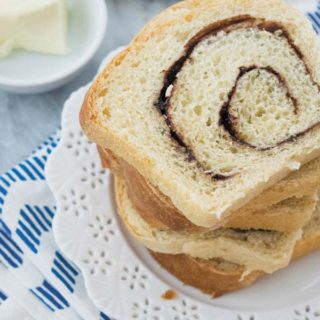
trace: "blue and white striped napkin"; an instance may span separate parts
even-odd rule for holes
[[[83,279],[77,267],[65,258],[55,243],[52,232],[52,221],[56,210],[53,197],[46,183],[44,171],[48,157],[59,141],[59,132],[49,138],[27,159],[0,177],[0,320],[14,319],[25,320],[33,319],[38,320],[56,319],[71,320],[75,319],[98,320],[108,320],[108,316],[98,310],[89,299],[86,292]],[[292,0],[292,4],[303,10],[311,20],[317,33],[320,33],[320,1],[310,0],[306,1]]]

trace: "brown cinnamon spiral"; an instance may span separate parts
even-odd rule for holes
[[[189,161],[195,161],[202,170],[216,180],[224,180],[238,173],[236,166],[228,168],[216,168],[210,160],[210,149],[212,145],[221,150],[221,155],[227,156],[233,164],[240,153],[245,158],[249,152],[267,152],[298,139],[319,125],[320,117],[320,103],[319,86],[314,80],[301,52],[283,26],[276,22],[270,22],[245,15],[220,21],[206,27],[196,34],[185,46],[184,52],[166,72],[163,85],[155,105],[164,117],[172,138],[185,152]],[[238,49],[234,50],[231,45],[236,40]],[[201,123],[201,128],[192,125],[197,122]],[[195,99],[198,95],[200,97],[199,104]],[[262,53],[265,45],[268,51]],[[211,130],[209,134],[204,131]],[[196,82],[193,78],[200,80]]]

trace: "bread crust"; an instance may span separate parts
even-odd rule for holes
[[[300,228],[309,220],[317,202],[314,191],[320,189],[320,159],[316,159],[311,162],[300,169],[301,172],[294,172],[285,179],[279,182],[261,194],[249,204],[238,210],[238,215],[228,221],[224,226],[229,228],[250,229],[261,229],[274,230],[282,232],[287,232],[294,231]],[[129,196],[135,208],[142,218],[150,225],[157,228],[168,229],[176,231],[203,232],[207,232],[208,229],[199,227],[193,224],[183,216],[171,201],[141,175],[131,166],[122,159],[117,158],[111,151],[98,147],[99,154],[103,165],[111,169],[116,175],[120,175],[125,179],[128,190]],[[278,203],[292,197],[302,198],[297,201],[297,206],[292,208],[285,203],[281,204]]]
[[[150,251],[151,254],[158,263],[165,269],[185,284],[192,286],[199,289],[203,292],[211,295],[214,297],[218,297],[226,293],[242,289],[251,285],[265,274],[261,272],[252,272],[241,281],[240,282],[244,270],[240,267],[236,267],[235,270],[224,270],[219,268],[217,263],[193,258],[187,255],[169,255]]]
[[[261,3],[255,0],[200,1],[194,0],[189,0],[177,4],[166,10],[148,24],[124,51],[120,53],[102,73],[88,92],[80,114],[80,122],[86,133],[92,140],[106,148],[111,149],[116,155],[126,159],[130,165],[137,169],[140,174],[145,177],[164,194],[170,198],[176,208],[190,221],[196,226],[211,228],[222,224],[227,220],[229,215],[237,215],[239,209],[264,190],[283,178],[293,170],[292,165],[284,166],[266,179],[255,184],[253,188],[245,190],[234,199],[227,205],[222,207],[216,206],[209,208],[201,205],[187,196],[187,190],[173,181],[169,173],[158,171],[155,160],[146,154],[139,152],[139,148],[131,143],[127,137],[121,136],[104,126],[100,113],[98,103],[105,88],[105,83],[112,80],[112,73],[131,56],[140,51],[148,40],[157,35],[163,34],[172,25],[186,24],[194,19],[202,20],[200,27],[210,22],[213,16],[217,20],[233,16],[235,14],[247,13],[267,19],[276,19],[285,25],[293,36],[296,45],[307,58],[307,63],[318,59],[318,54],[315,50],[315,38],[312,32],[312,28],[305,21],[295,10],[289,7],[279,0],[272,0]],[[320,155],[320,149],[297,155],[294,160],[300,163],[304,163]],[[319,78],[318,71],[311,68],[315,78]],[[190,31],[190,39],[198,30],[200,29]],[[303,37],[297,26],[304,28]]]

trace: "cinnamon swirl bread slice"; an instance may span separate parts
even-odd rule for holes
[[[186,284],[196,287],[204,292],[216,297],[220,296],[226,293],[248,287],[264,275],[263,272],[256,271],[249,274],[244,274],[245,270],[243,266],[220,259],[215,259],[207,260],[194,258],[188,255],[172,255],[159,253],[150,251],[152,255],[162,267],[166,269],[172,274]],[[303,235],[301,239],[297,241],[292,257],[293,260],[303,257],[320,248],[320,208],[318,207],[308,224],[303,228]]]
[[[246,272],[257,271],[263,271],[267,273],[271,273],[288,265],[296,242],[301,236],[301,229],[287,233],[281,233],[276,231],[260,230],[246,230],[227,228],[222,228],[212,231],[206,233],[196,234],[188,232],[178,232],[151,227],[146,221],[141,218],[134,208],[128,195],[126,186],[122,178],[115,176],[115,192],[118,212],[126,227],[135,238],[149,249],[155,252],[167,254],[185,254],[194,258],[198,258],[206,260],[215,259],[221,259],[233,262],[245,266]]]
[[[89,91],[83,106],[80,117],[82,127],[90,139],[124,159],[152,184],[160,190],[187,219],[197,226],[211,228],[226,221],[229,215],[237,215],[237,210],[274,183],[320,154],[320,95],[319,91],[320,75],[320,58],[315,34],[307,18],[281,0],[186,0],[178,3],[165,11],[149,23],[124,51],[118,55],[102,73]]]
[[[257,229],[274,230],[282,232],[287,232],[294,231],[304,226],[309,220],[313,212],[318,201],[318,197],[316,191],[320,189],[320,159],[318,158],[304,165],[301,169],[290,174],[288,176],[260,194],[246,205],[238,210],[237,214],[233,217],[224,225],[225,227],[245,229]],[[119,175],[124,178],[127,188],[129,197],[137,213],[150,225],[157,228],[175,230],[173,231],[207,232],[209,229],[199,227],[193,224],[182,215],[174,206],[168,197],[164,195],[125,161],[117,157],[109,150],[98,147],[98,149],[103,167],[111,169],[114,174]]]
[[[153,228],[148,227],[134,210],[125,189],[125,185],[121,179],[115,178],[115,189],[118,211],[125,225],[134,237],[149,248],[152,255],[162,266],[179,279],[184,282],[216,297],[228,292],[237,290],[249,286],[267,272],[272,272],[286,265],[290,259],[296,259],[310,253],[315,250],[320,248],[320,206],[317,207],[310,220],[303,228],[301,238],[296,242],[276,232],[254,231],[228,230],[220,231],[218,236],[214,237],[214,232],[203,238],[192,239],[185,234],[179,236],[173,232],[169,235],[173,238],[168,239],[169,234],[163,231],[157,231]],[[199,258],[196,250],[202,251],[203,245],[210,247],[216,254],[220,249],[223,253],[213,258]],[[183,251],[183,254],[176,251]]]

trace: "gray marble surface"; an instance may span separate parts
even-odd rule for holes
[[[0,141],[0,175],[28,156],[43,140],[57,129],[60,123],[60,117],[63,104],[70,94],[72,92],[89,81],[94,75],[103,57],[111,50],[121,45],[127,44],[133,36],[148,20],[164,8],[175,2],[174,0],[107,0],[109,20],[107,32],[103,43],[99,51],[94,58],[87,66],[81,75],[75,80],[61,88],[51,92],[37,95],[23,95],[8,93],[0,90],[0,126],[1,130]]]

